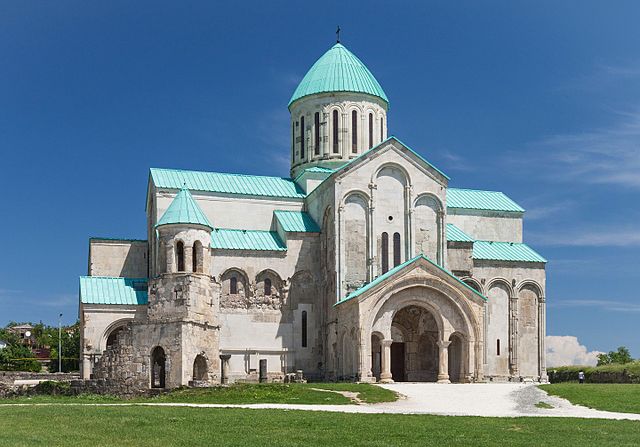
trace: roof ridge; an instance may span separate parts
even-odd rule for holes
[[[152,170],[173,171],[190,172],[194,173],[215,174],[233,176],[240,177],[265,178],[275,178],[293,182],[294,181],[292,178],[288,177],[272,176],[266,175],[248,174],[234,173],[215,171],[207,171],[186,169],[172,168],[153,168],[153,167],[149,169]]]
[[[505,193],[501,191],[489,190],[480,189],[464,188],[451,187],[447,187],[447,190],[451,190],[451,189],[455,190],[466,191],[480,192],[491,193],[498,193],[506,195]]]

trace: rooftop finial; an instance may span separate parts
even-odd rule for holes
[[[339,43],[340,43],[340,32],[341,30],[339,25],[337,26],[336,35],[337,36],[336,39],[337,39],[336,42]]]

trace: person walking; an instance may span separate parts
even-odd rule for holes
[[[584,383],[585,378],[585,374],[581,369],[578,374],[579,383],[582,384]]]

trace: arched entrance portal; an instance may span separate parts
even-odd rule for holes
[[[414,305],[410,305],[402,309],[395,314],[391,327],[391,372],[393,381],[411,381],[434,382],[438,379],[439,351],[438,345],[439,335],[438,327],[433,315],[425,308]]]
[[[165,371],[166,358],[165,353],[162,347],[158,346],[153,349],[151,356],[151,388],[165,388],[165,383],[166,369]]]

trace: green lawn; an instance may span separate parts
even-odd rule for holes
[[[339,383],[312,383],[310,384],[237,384],[227,387],[199,388],[189,388],[176,390],[153,398],[137,398],[127,402],[165,402],[239,404],[262,403],[313,404],[329,404],[336,405],[353,403],[350,399],[340,394],[333,392],[320,391],[316,389],[357,392],[360,400],[366,403],[388,402],[395,401],[397,397],[395,393],[380,387],[367,384]],[[73,397],[41,395],[27,398],[23,397],[14,399],[0,400],[0,403],[101,403],[122,402],[122,400],[114,397],[91,395],[82,395]]]
[[[552,395],[568,399],[572,403],[581,405],[600,410],[631,413],[640,413],[640,384],[589,384],[567,383],[555,383],[557,384],[541,385],[540,388]]]
[[[148,407],[131,406],[97,407],[67,405],[33,406],[0,406],[0,445],[15,446],[133,446],[137,447],[219,445],[254,446],[272,445],[339,446],[397,446],[404,445],[470,446],[489,445],[534,446],[554,444],[566,446],[637,446],[640,439],[640,423],[631,421],[616,421],[550,418],[494,418],[411,415],[379,415],[270,410]]]

